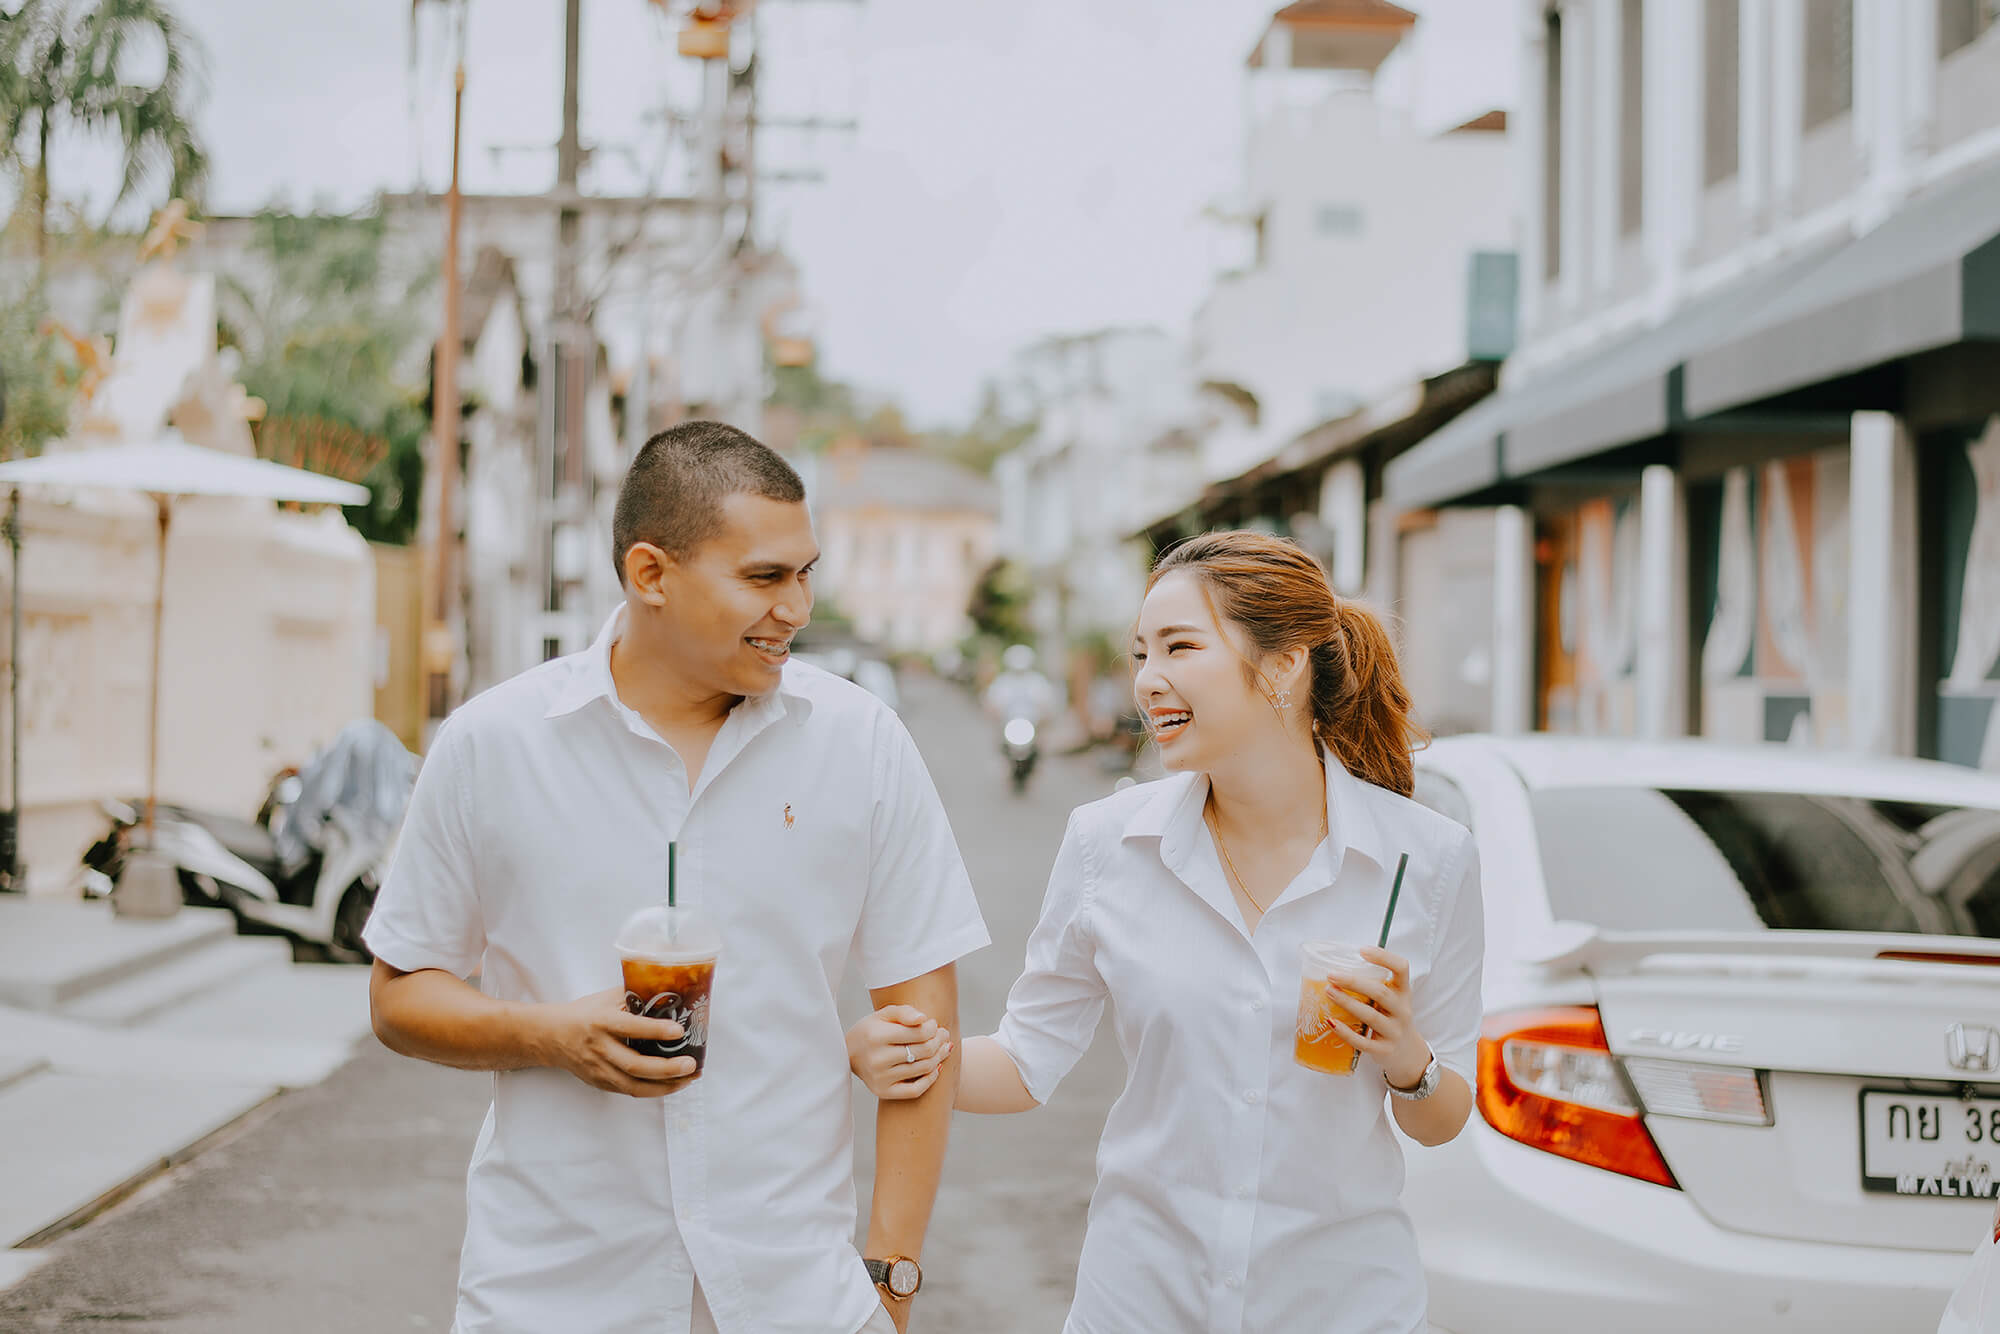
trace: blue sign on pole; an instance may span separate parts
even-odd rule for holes
[[[1467,302],[1467,361],[1501,361],[1511,354],[1515,342],[1518,283],[1517,256],[1512,252],[1476,251],[1471,254]]]

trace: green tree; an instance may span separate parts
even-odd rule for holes
[[[243,353],[242,382],[268,406],[259,434],[260,451],[286,462],[342,474],[371,487],[371,504],[347,510],[349,519],[370,540],[401,544],[412,540],[418,520],[423,472],[423,444],[429,420],[424,390],[411,382],[411,355],[426,331],[421,305],[429,286],[426,275],[392,271],[385,259],[386,220],[378,213],[297,215],[268,209],[254,219],[251,252],[258,262],[255,278],[227,278],[222,285],[226,337]],[[322,457],[292,455],[291,450],[315,445],[337,451]]]
[[[11,15],[0,15],[0,120],[7,148],[23,174],[23,206],[29,212],[38,267],[46,260],[51,189],[50,144],[60,130],[115,136],[122,152],[123,174],[116,202],[122,203],[164,170],[169,193],[196,203],[207,174],[207,159],[194,127],[192,112],[200,90],[202,55],[194,35],[162,0],[24,0]],[[135,68],[155,63],[161,68],[157,79],[135,78]]]
[[[1006,410],[997,387],[989,382],[984,388],[979,409],[971,423],[964,428],[929,432],[922,439],[924,447],[982,473],[990,473],[998,459],[1023,444],[1034,433],[1036,422],[1012,417]]]
[[[43,443],[66,432],[69,406],[75,391],[75,366],[56,337],[42,329],[47,307],[33,290],[0,294],[0,379],[4,379],[4,415],[0,415],[0,458],[16,458],[39,453]]]
[[[1033,590],[1025,571],[1013,562],[1001,558],[988,566],[976,584],[967,609],[976,634],[1007,644],[1033,642],[1034,634],[1027,617]]]
[[[914,446],[941,455],[981,473],[990,473],[996,460],[1025,441],[1032,434],[1036,424],[1009,416],[996,386],[987,384],[977,414],[968,425],[917,432],[909,426],[899,405],[892,401],[867,402],[853,386],[821,376],[816,365],[772,367],[773,389],[767,403],[796,413],[799,425],[797,438],[801,447],[815,453],[844,438],[857,436],[879,446]]]

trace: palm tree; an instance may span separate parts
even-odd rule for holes
[[[197,203],[208,165],[193,124],[193,107],[200,90],[201,53],[195,37],[163,0],[23,0],[12,14],[0,13],[0,125],[5,147],[22,167],[38,267],[45,261],[50,200],[49,149],[58,129],[116,135],[123,150],[123,177],[116,203],[122,203],[164,167],[171,194]],[[158,65],[164,46],[164,70],[156,80],[134,81],[132,64]]]

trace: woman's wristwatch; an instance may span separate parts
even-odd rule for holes
[[[1408,1089],[1400,1088],[1393,1083],[1385,1080],[1390,1093],[1397,1098],[1409,1101],[1420,1101],[1429,1098],[1435,1091],[1440,1081],[1442,1068],[1434,1053],[1416,1084]]]
[[[864,1263],[871,1280],[897,1301],[906,1301],[914,1297],[921,1287],[923,1275],[920,1265],[914,1260],[900,1256],[892,1256],[885,1259],[865,1259]]]

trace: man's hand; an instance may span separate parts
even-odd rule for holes
[[[625,1044],[626,1039],[674,1042],[685,1036],[682,1027],[674,1021],[637,1016],[626,1011],[623,988],[613,988],[566,1004],[538,1007],[539,1063],[563,1070],[591,1087],[640,1099],[668,1096],[692,1082],[696,1067],[691,1057],[660,1058],[641,1054]]]

